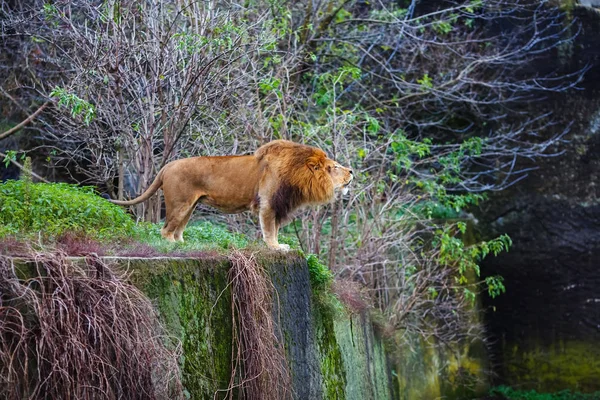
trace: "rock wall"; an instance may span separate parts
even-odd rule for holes
[[[494,300],[486,299],[488,331],[492,342],[492,359],[498,378],[496,382],[543,391],[570,389],[585,391],[600,391],[600,297],[597,292],[600,281],[600,38],[600,12],[589,7],[578,6],[568,10],[580,32],[560,62],[571,71],[585,66],[589,69],[578,90],[556,96],[545,103],[561,126],[571,123],[571,131],[560,149],[565,152],[561,156],[546,159],[536,164],[537,170],[510,190],[495,196],[478,212],[479,228],[485,238],[508,232],[514,243],[510,252],[486,259],[482,269],[486,274],[501,274],[505,279],[507,293]]]
[[[327,399],[384,400],[388,399],[429,400],[440,398],[465,400],[485,393],[488,387],[487,355],[481,343],[466,344],[460,351],[451,351],[416,338],[399,350],[375,328],[367,313],[351,314],[339,304],[324,304],[311,290],[307,264],[303,257],[271,255],[259,261],[266,267],[277,292],[274,314],[283,333],[296,399]],[[156,303],[169,331],[182,340],[184,353],[182,362],[185,386],[192,399],[212,399],[215,391],[225,389],[229,383],[231,356],[231,294],[226,283],[228,261],[219,257],[212,259],[119,259],[118,264],[132,272],[132,278]]]
[[[274,314],[283,332],[292,379],[295,399],[331,399],[382,400],[394,398],[390,364],[382,338],[374,332],[372,324],[366,315],[351,315],[340,309],[335,312],[315,302],[311,293],[308,271],[305,259],[298,257],[271,256],[261,261],[267,268],[277,291]],[[179,259],[119,259],[117,263],[133,272],[132,280],[155,301],[169,331],[182,341],[184,385],[192,399],[212,399],[215,392],[226,389],[229,383],[231,359],[231,294],[227,285],[228,260],[219,258],[201,260]]]
[[[362,400],[430,400],[438,398],[463,400],[480,397],[488,388],[487,357],[481,342],[466,343],[459,349],[449,349],[418,337],[399,339],[403,332],[390,332],[383,334],[382,324],[374,324],[368,310],[361,313],[350,313],[331,293],[312,290],[306,260],[297,254],[257,253],[258,261],[267,271],[275,289],[273,316],[285,346],[287,360],[291,374],[294,398],[302,400],[335,399]],[[173,346],[181,342],[182,356],[179,360],[186,397],[192,399],[223,399],[230,381],[232,364],[232,292],[228,283],[229,259],[223,256],[206,254],[198,258],[125,258],[107,257],[103,259],[111,267],[127,271],[128,280],[143,291],[155,304],[168,335],[177,340],[164,339]],[[19,280],[26,282],[35,281],[35,277],[45,275],[44,268],[16,259]],[[88,261],[82,258],[67,258],[67,271],[72,262],[84,268]]]
[[[487,360],[487,351],[483,342],[477,341],[463,344],[459,349],[440,346],[417,337],[412,337],[402,348],[397,366],[398,370],[398,378],[399,398],[407,400],[430,400],[435,399],[458,400],[477,399],[484,395],[489,389],[490,372]]]

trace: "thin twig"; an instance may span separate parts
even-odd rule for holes
[[[51,104],[51,102],[46,102],[36,111],[28,117],[23,121],[17,125],[1,134],[0,135],[0,140],[4,139],[12,134],[14,134],[36,118],[47,106]]]
[[[49,181],[37,174],[32,171],[26,171],[23,165],[11,158],[9,158],[9,161],[16,166],[22,171],[26,172],[31,173],[32,176],[41,181],[45,183],[50,183],[50,181]],[[0,153],[0,157],[3,157],[5,160],[7,157],[7,155],[1,152]]]

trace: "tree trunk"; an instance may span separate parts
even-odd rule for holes
[[[333,206],[331,224],[331,233],[329,253],[328,262],[329,268],[333,270],[335,265],[338,243],[339,221],[339,205],[341,200],[338,199],[334,201]]]

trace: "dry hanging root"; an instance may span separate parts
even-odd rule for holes
[[[32,399],[183,399],[179,368],[177,362],[178,352],[169,350],[164,343],[167,339],[159,323],[157,315],[150,302],[138,289],[126,282],[126,277],[116,273],[98,258],[88,258],[85,265],[74,264],[65,254],[35,254],[20,264],[23,276],[19,277],[13,259],[0,256],[0,398],[9,400]]]
[[[240,398],[252,400],[273,399],[292,399],[292,386],[283,344],[276,334],[272,310],[273,305],[272,294],[275,290],[264,270],[257,264],[254,254],[246,254],[235,250],[230,256],[232,266],[229,272],[229,281],[232,293],[233,338],[232,343],[232,374],[227,394],[227,399],[233,399],[236,390]]]

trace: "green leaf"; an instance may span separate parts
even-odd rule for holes
[[[425,74],[424,74],[422,78],[417,80],[417,83],[421,85],[422,87],[426,89],[430,89],[433,87],[433,83],[431,79],[427,73]]]

